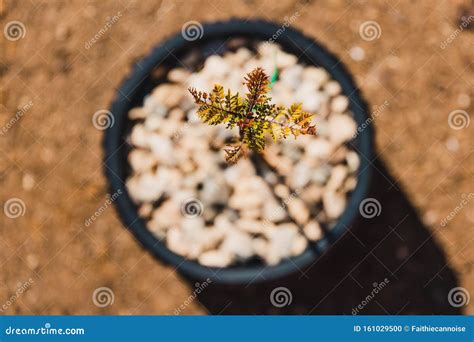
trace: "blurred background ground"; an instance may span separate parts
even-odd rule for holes
[[[474,15],[474,3],[470,1],[341,1],[269,1],[238,0],[230,1],[127,1],[123,0],[87,1],[0,0],[0,29],[13,20],[22,21],[26,30],[24,38],[13,42],[0,35],[0,123],[2,127],[15,116],[16,109],[32,101],[33,105],[0,139],[0,201],[3,205],[9,198],[20,198],[26,205],[25,215],[15,219],[0,215],[0,303],[7,303],[20,285],[32,279],[29,289],[5,308],[4,314],[170,314],[190,296],[192,291],[173,270],[158,263],[140,247],[122,226],[114,210],[110,207],[88,228],[83,222],[105,203],[107,189],[102,170],[102,132],[93,127],[91,119],[94,112],[108,107],[118,86],[129,73],[131,65],[167,36],[180,31],[183,24],[191,20],[206,22],[234,17],[267,19],[282,23],[298,10],[299,16],[291,25],[328,47],[348,66],[373,110],[388,100],[389,106],[375,118],[377,152],[416,209],[446,257],[446,266],[453,270],[460,285],[474,297],[474,251],[471,247],[474,236],[474,202],[469,202],[444,228],[441,222],[463,199],[462,194],[474,193],[474,123],[458,131],[448,125],[448,114],[454,110],[473,111],[474,53],[473,21],[459,33],[462,18]],[[115,296],[114,304],[105,308],[96,307],[91,300],[94,289],[103,286],[111,287]],[[363,40],[359,33],[360,24],[370,20],[378,22],[381,30],[380,38],[370,41]],[[88,49],[84,46],[118,12],[121,16],[93,46]],[[194,300],[182,313],[202,314],[208,311]],[[474,299],[461,309],[468,314],[474,314]],[[444,49],[439,46],[456,31],[455,38]],[[407,259],[417,254],[416,246],[406,251]],[[343,280],[335,279],[333,287]],[[435,272],[427,278],[440,276]]]

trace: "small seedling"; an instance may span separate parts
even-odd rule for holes
[[[226,153],[226,160],[230,163],[234,163],[250,149],[261,154],[264,150],[267,136],[271,136],[274,141],[285,139],[292,134],[295,138],[300,134],[316,135],[316,127],[311,124],[313,114],[303,111],[301,104],[293,104],[288,108],[270,103],[271,99],[267,94],[270,90],[270,83],[268,75],[260,68],[256,68],[245,76],[245,83],[248,91],[243,98],[237,93],[233,95],[229,89],[225,95],[222,85],[216,84],[210,93],[202,92],[192,88],[188,89],[198,107],[198,114],[202,121],[210,125],[225,124],[228,129],[239,127],[239,136],[237,141],[224,149]]]

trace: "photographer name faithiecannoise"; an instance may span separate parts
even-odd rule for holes
[[[420,325],[412,325],[410,330],[412,331],[410,332],[423,332],[430,333],[449,332],[466,332],[466,327],[464,326],[442,326]]]

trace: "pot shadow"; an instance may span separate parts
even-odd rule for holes
[[[432,235],[431,231],[426,228],[406,196],[381,162],[376,162],[374,166],[372,185],[368,197],[377,199],[381,204],[382,209],[379,216],[368,218],[360,217],[341,238],[311,266],[285,278],[276,281],[255,283],[239,286],[230,286],[213,283],[197,295],[199,302],[212,314],[219,315],[240,314],[244,315],[261,314],[383,314],[416,314],[420,315],[441,314],[462,314],[461,310],[450,305],[448,299],[448,292],[457,285],[456,276],[449,266],[443,251]],[[291,294],[281,292],[279,296],[272,296],[279,307],[272,305],[271,294],[278,287],[286,287]],[[194,282],[189,281],[190,286],[194,286]]]

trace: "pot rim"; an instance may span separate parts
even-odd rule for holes
[[[121,85],[109,110],[114,117],[114,124],[106,129],[103,142],[104,154],[104,169],[111,193],[121,193],[114,203],[123,224],[134,236],[155,258],[175,267],[177,271],[187,278],[227,284],[247,284],[277,279],[303,269],[316,262],[319,256],[328,250],[330,246],[348,230],[359,214],[359,204],[367,195],[372,171],[371,164],[373,152],[373,132],[370,124],[363,129],[350,144],[361,157],[357,177],[357,185],[348,198],[347,206],[332,229],[319,241],[301,255],[286,259],[274,266],[260,265],[242,265],[223,268],[206,267],[195,261],[189,260],[171,251],[147,229],[145,222],[139,217],[137,208],[131,199],[125,186],[125,171],[128,163],[122,149],[125,144],[124,135],[129,111],[133,105],[131,100],[139,94],[154,68],[170,56],[170,51],[185,50],[191,44],[198,44],[215,39],[236,36],[247,36],[267,41],[283,26],[270,22],[259,20],[246,20],[232,19],[228,21],[203,24],[203,36],[197,41],[191,42],[185,39],[182,34],[178,34],[155,47],[150,54],[137,63],[130,75]],[[295,54],[308,63],[322,67],[341,85],[342,93],[349,98],[349,106],[358,127],[366,123],[369,117],[366,104],[348,72],[341,62],[316,41],[308,38],[294,28],[286,27],[275,42],[281,46],[284,50]]]

